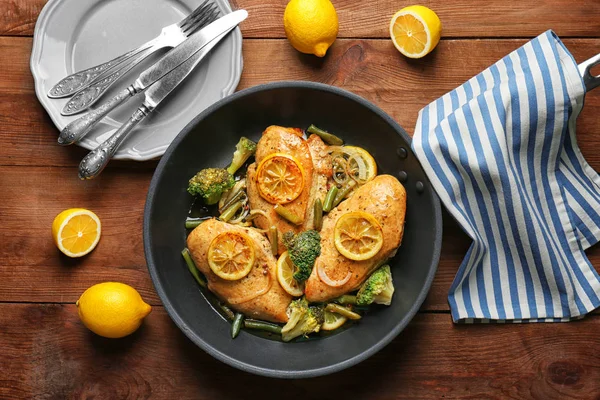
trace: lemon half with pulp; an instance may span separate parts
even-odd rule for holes
[[[56,216],[52,225],[52,235],[55,243],[61,252],[70,257],[81,257],[87,254],[93,250],[99,242],[101,234],[101,224],[99,219],[96,214],[89,210],[81,208],[72,208],[63,211]]]
[[[423,57],[429,53],[436,47],[440,40],[442,27],[441,22],[437,14],[430,9],[426,7],[418,5],[413,5],[402,9],[393,16],[390,23],[390,35],[395,47],[405,56],[411,58],[419,58]]]

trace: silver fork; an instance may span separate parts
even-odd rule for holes
[[[180,22],[164,27],[158,36],[135,49],[107,62],[70,75],[62,79],[49,91],[48,96],[52,98],[59,98],[73,96],[60,113],[64,115],[71,115],[82,111],[94,104],[101,96],[107,90],[121,77],[151,54],[163,48],[176,46],[185,40],[190,35],[210,22],[214,17],[214,13],[217,8],[215,4],[208,3],[211,0],[205,0],[196,9]]]

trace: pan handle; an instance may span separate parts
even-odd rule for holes
[[[582,77],[587,91],[594,89],[596,87],[600,86],[600,75],[596,76],[591,75],[590,71],[592,67],[600,64],[600,54],[599,54],[585,61],[578,65],[579,72]]]

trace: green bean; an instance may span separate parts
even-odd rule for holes
[[[243,204],[241,201],[237,201],[226,209],[220,216],[219,219],[225,222],[229,221],[238,211],[242,208]]]
[[[225,211],[226,210],[232,205],[240,200],[241,200],[244,195],[244,191],[240,189],[230,200],[225,203],[222,209]]]
[[[224,304],[219,302],[219,306],[225,315],[227,319],[231,321],[234,320],[235,316],[235,314],[228,306]]]
[[[257,320],[247,319],[244,322],[244,326],[249,329],[256,329],[278,334],[281,334],[282,327],[278,325],[271,323]]]
[[[188,229],[193,229],[200,225],[203,221],[204,222],[203,220],[195,219],[187,219],[185,223],[185,228]]]
[[[344,143],[342,139],[330,133],[320,129],[314,125],[311,124],[307,130],[307,132],[318,135],[322,140],[328,144],[340,146]]]
[[[335,313],[339,314],[350,319],[355,320],[361,319],[360,315],[350,310],[349,309],[338,304],[333,303],[329,303],[325,308],[325,310]]]
[[[274,209],[277,213],[279,215],[291,223],[295,225],[299,225],[303,222],[301,218],[296,214],[284,206],[280,204],[275,204]]]
[[[206,288],[207,284],[205,280],[201,277],[199,272],[194,262],[188,249],[184,248],[181,253],[187,265],[190,272],[201,287]]]
[[[241,329],[244,322],[244,315],[240,313],[236,313],[234,317],[231,329],[231,335],[232,339],[235,339],[239,334]]]
[[[269,238],[271,246],[272,253],[273,255],[277,255],[278,251],[278,232],[276,227],[272,226],[269,230]]]
[[[322,227],[323,221],[323,205],[321,199],[317,198],[314,203],[314,228],[316,231],[320,231]]]
[[[357,300],[356,296],[354,295],[349,295],[345,294],[335,299],[335,302],[341,304],[350,304],[355,305]]]
[[[346,186],[340,190],[335,199],[332,208],[337,206],[354,188],[356,186],[356,182],[352,179]]]
[[[333,204],[338,192],[338,190],[337,186],[333,185],[329,190],[326,196],[323,206],[323,211],[328,212],[329,212],[334,208]]]

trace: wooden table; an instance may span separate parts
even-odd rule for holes
[[[0,398],[62,399],[67,398],[126,399],[150,398],[181,399],[271,398],[300,399],[419,399],[423,398],[516,399],[600,399],[600,314],[594,313],[582,321],[562,324],[537,324],[460,326],[452,324],[446,299],[449,286],[470,243],[454,221],[445,214],[442,258],[431,291],[421,310],[405,331],[381,352],[361,364],[338,374],[309,380],[283,381],[253,376],[224,365],[193,345],[170,320],[155,292],[146,268],[142,245],[142,217],[146,191],[156,163],[113,162],[99,179],[85,183],[76,178],[76,166],[85,152],[77,147],[61,148],[56,143],[57,131],[36,99],[29,64],[33,27],[45,0],[1,0],[0,11],[0,237]],[[285,39],[281,21],[286,0],[233,0],[235,6],[249,10],[251,17],[242,24],[245,69],[238,89],[276,80],[312,80],[345,88],[377,104],[412,133],[419,109],[550,27],[560,35],[579,63],[600,51],[600,1],[547,0],[543,1],[431,0],[420,2],[436,10],[444,24],[443,38],[435,52],[421,60],[407,60],[396,51],[388,37],[388,22],[393,13],[409,3],[389,0],[334,0],[340,19],[340,36],[324,59],[298,54]],[[105,340],[89,332],[80,322],[73,302],[92,284],[111,280],[125,282],[137,288],[154,309],[138,332],[122,340]],[[78,261],[61,256],[50,238],[50,226],[55,215],[67,206],[93,209],[103,221],[103,238],[92,255]],[[579,121],[579,140],[583,152],[594,169],[600,170],[600,89],[589,94]],[[600,268],[600,245],[587,251],[592,264]]]

